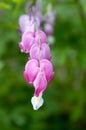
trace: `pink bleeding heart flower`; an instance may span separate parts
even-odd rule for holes
[[[47,39],[46,35],[43,31],[39,30],[35,32],[35,39],[36,43],[39,43],[37,44],[42,43],[46,43]]]
[[[22,41],[19,45],[19,46],[21,50],[21,52],[29,53],[27,52],[29,52],[31,47],[34,43],[34,33],[27,31],[28,32],[24,32],[22,36]]]
[[[28,30],[29,31],[34,32],[34,17],[29,17],[29,15],[25,14],[23,15],[21,15],[19,19],[20,30],[23,32],[21,33],[23,33]]]
[[[47,82],[44,72],[39,71],[39,72],[36,77],[36,80],[35,78],[33,85],[34,83],[35,91],[34,96],[38,97],[40,93],[43,93],[47,86]]]
[[[52,35],[53,31],[53,26],[51,24],[47,23],[44,25],[44,29],[47,35]]]
[[[40,66],[41,70],[45,73],[45,76],[48,82],[50,82],[52,79],[54,75],[53,68],[53,67],[50,61],[45,59],[42,59],[40,62]]]
[[[53,25],[54,25],[56,17],[56,12],[52,10],[51,11],[49,10],[45,16],[45,21]]]
[[[46,59],[51,60],[50,49],[48,44],[44,43],[45,44],[41,44],[41,46],[37,44],[33,44],[30,50],[30,58],[33,59],[38,59],[36,60],[42,59]]]
[[[38,65],[38,61],[34,59],[31,60],[30,60],[26,63],[25,67],[24,76],[27,82],[29,83],[33,83],[39,70]]]

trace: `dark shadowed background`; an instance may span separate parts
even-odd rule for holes
[[[86,0],[44,0],[43,8],[43,12],[45,12],[47,7],[48,3],[51,3],[53,7],[57,14],[57,16],[54,28],[54,33],[55,41],[51,48],[52,60],[54,67],[55,75],[53,79],[44,93],[43,97],[45,101],[43,106],[37,111],[33,111],[31,103],[31,97],[33,96],[34,88],[28,85],[25,80],[23,76],[24,67],[28,57],[28,54],[21,53],[18,44],[21,39],[20,35],[18,31],[18,22],[19,16],[25,13],[25,8],[27,0],[0,0],[0,130],[86,130]]]

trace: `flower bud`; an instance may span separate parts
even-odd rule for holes
[[[44,25],[44,29],[47,35],[52,35],[53,31],[53,26],[51,24],[47,23]]]

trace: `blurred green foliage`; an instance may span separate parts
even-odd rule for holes
[[[54,66],[55,74],[54,78],[48,86],[47,90],[45,91],[43,96],[45,101],[44,106],[37,111],[33,111],[30,101],[34,91],[34,89],[26,83],[23,77],[23,72],[25,64],[27,60],[28,56],[20,52],[18,45],[20,40],[20,35],[18,31],[18,20],[19,16],[25,13],[25,7],[27,0],[0,0],[0,130],[58,130],[86,130],[86,0],[50,0],[44,1],[44,6],[45,8],[50,1],[57,13],[57,17],[55,25],[54,30],[55,43],[51,46],[52,60]]]

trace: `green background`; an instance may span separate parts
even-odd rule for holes
[[[86,130],[86,0],[43,0],[43,12],[46,12],[47,3],[51,3],[53,8],[56,12],[57,16],[54,28],[54,32],[55,42],[51,47],[52,61],[54,67],[55,75],[53,79],[44,93],[43,97],[45,101],[43,106],[37,111],[33,111],[31,103],[31,98],[34,92],[34,88],[28,85],[25,80],[23,76],[24,67],[27,61],[28,54],[21,53],[18,45],[21,39],[20,35],[18,31],[18,22],[19,16],[25,13],[25,7],[28,0],[0,0],[0,130]]]

